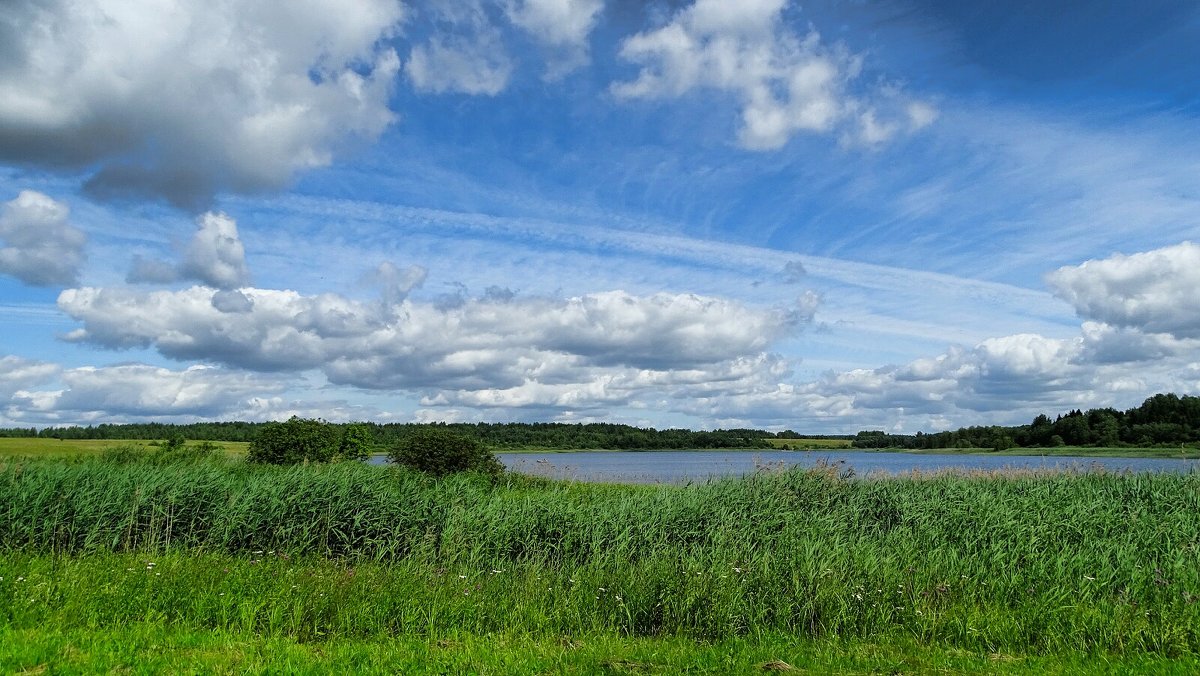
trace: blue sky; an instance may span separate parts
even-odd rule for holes
[[[25,426],[143,420],[276,419],[296,414],[336,420],[597,420],[698,428],[750,426],[820,432],[937,430],[967,424],[1026,422],[1038,413],[1097,406],[1129,407],[1158,391],[1200,391],[1200,171],[1200,7],[1188,2],[1090,3],[629,2],[597,0],[252,3],[96,0],[83,3],[17,1],[0,28],[0,424]]]

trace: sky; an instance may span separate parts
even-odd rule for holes
[[[698,429],[749,427],[819,433],[934,431],[975,424],[1015,424],[1077,408],[1132,407],[1158,391],[1200,395],[1200,9],[1195,1],[1037,2],[702,0],[306,0],[299,2],[148,0],[5,0],[0,24],[0,426],[36,427],[135,421],[276,420],[296,415],[336,421],[599,421]]]

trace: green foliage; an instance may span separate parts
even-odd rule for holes
[[[489,449],[475,439],[461,435],[443,427],[422,427],[415,430],[396,444],[388,456],[393,462],[430,475],[438,476],[471,471],[496,474],[503,472],[503,466]]]
[[[373,436],[369,427],[362,424],[350,424],[343,426],[341,439],[338,453],[338,457],[343,460],[367,460],[374,445]]]
[[[683,635],[631,636],[608,630],[566,636],[543,630],[540,625],[518,626],[481,634],[458,630],[399,633],[352,624],[358,631],[315,637],[300,624],[318,612],[322,591],[302,598],[287,611],[250,593],[218,597],[226,602],[207,606],[202,602],[212,591],[195,591],[181,599],[192,611],[174,614],[170,625],[138,617],[116,625],[99,612],[91,625],[58,609],[39,607],[23,613],[20,623],[0,627],[0,669],[7,673],[90,674],[138,673],[153,674],[337,674],[439,676],[450,674],[761,674],[979,674],[1037,676],[1155,674],[1189,676],[1200,672],[1200,659],[1192,655],[1081,653],[1038,654],[1024,651],[999,653],[983,645],[955,648],[908,635],[864,638],[825,637],[812,640],[781,632],[726,637],[718,641],[698,641]],[[75,601],[92,593],[92,579],[80,579],[80,573],[106,564],[115,569],[142,563],[130,558],[114,558],[61,569],[53,576]],[[390,598],[343,610],[375,617],[377,607],[392,605]],[[245,563],[205,557],[204,564],[243,572]],[[280,618],[264,631],[246,628],[267,612]],[[205,606],[221,612],[220,618],[202,613]],[[306,574],[325,572],[315,566],[305,566]]]
[[[323,420],[305,419],[294,416],[287,421],[280,423],[269,423],[263,426],[249,446],[247,460],[253,463],[284,464],[294,464],[306,462],[329,462],[334,460],[339,450],[340,436],[336,428]]]

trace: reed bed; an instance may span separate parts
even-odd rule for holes
[[[708,640],[784,633],[812,638],[903,635],[921,643],[988,651],[1196,655],[1200,648],[1200,475],[1051,474],[846,479],[833,468],[773,472],[691,486],[623,486],[472,476],[434,480],[399,469],[357,465],[261,467],[213,459],[165,464],[93,460],[11,464],[0,469],[0,619],[13,626],[118,624],[147,618],[175,625],[306,638],[399,636],[518,631],[541,634],[614,633],[629,636],[684,635]]]

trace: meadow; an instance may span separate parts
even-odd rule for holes
[[[334,668],[415,673],[737,673],[793,667],[820,672],[980,670],[1014,673],[1150,671],[1188,673],[1200,666],[1200,476],[1035,473],[850,480],[833,468],[776,472],[689,486],[626,486],[543,481],[514,475],[430,478],[401,468],[358,465],[254,466],[218,453],[197,461],[111,451],[72,460],[7,460],[0,467],[0,670],[95,671],[159,664],[163,670],[318,672]]]
[[[110,450],[132,447],[152,448],[156,442],[113,439],[64,439],[29,437],[0,438],[0,459],[9,458],[43,458],[66,459],[98,456]],[[221,448],[224,452],[232,457],[244,457],[249,443],[240,442],[216,441],[210,443]]]

